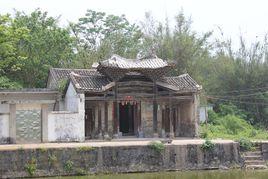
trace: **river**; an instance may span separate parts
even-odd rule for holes
[[[250,171],[242,170],[227,170],[223,171],[217,170],[208,170],[206,171],[193,171],[175,172],[171,172],[149,173],[142,173],[120,174],[114,174],[102,175],[80,176],[58,177],[52,178],[55,179],[268,179],[268,170],[248,170]]]

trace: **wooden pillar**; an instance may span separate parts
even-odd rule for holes
[[[153,86],[153,95],[154,93],[153,98],[153,127],[154,137],[158,137],[157,128],[157,110],[158,106],[156,98],[157,96],[157,88],[155,80],[154,79]]]
[[[170,138],[174,138],[174,130],[173,121],[172,108],[172,104],[171,95],[169,91],[169,121],[170,129],[169,136]]]
[[[10,108],[9,121],[9,129],[10,143],[16,143],[16,104],[10,104]]]
[[[41,132],[42,137],[41,138],[42,142],[48,142],[48,104],[42,104],[41,107],[41,115],[42,113],[41,117],[42,116],[41,122],[41,126],[42,134]]]
[[[114,115],[113,114],[114,126],[114,133],[113,131],[114,135],[113,136],[114,138],[118,138],[119,137],[118,133],[119,135],[119,112],[118,99],[117,97],[118,93],[118,89],[117,91],[118,86],[117,82],[115,82],[114,91],[114,98],[113,107],[114,111],[113,109]]]
[[[98,137],[101,138],[102,138],[102,119],[101,121],[102,118],[102,114],[101,116],[102,110],[101,111],[101,106],[99,103],[98,108]]]

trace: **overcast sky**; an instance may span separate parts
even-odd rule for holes
[[[150,11],[155,18],[160,21],[164,20],[166,16],[171,20],[178,13],[180,9],[183,9],[186,15],[191,17],[193,21],[193,29],[200,33],[212,30],[216,30],[218,26],[223,29],[224,35],[226,37],[231,37],[233,41],[238,41],[238,37],[241,33],[249,42],[255,41],[257,36],[260,40],[268,31],[268,1],[266,0],[0,0],[0,14],[13,13],[15,9],[30,12],[37,8],[48,12],[52,16],[57,16],[61,15],[61,24],[64,25],[68,24],[68,21],[76,22],[78,18],[83,16],[87,9],[91,9],[117,15],[125,14],[131,22],[138,22],[144,19],[144,13]]]

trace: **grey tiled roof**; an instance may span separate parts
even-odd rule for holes
[[[76,89],[80,91],[97,92],[105,91],[105,86],[106,86],[112,83],[107,77],[103,76],[84,76],[76,74],[72,72],[70,75],[70,78]],[[166,77],[157,82],[157,85],[165,87],[175,91],[182,92],[196,92],[200,90],[202,88],[187,74],[183,74],[183,75],[171,77]]]
[[[69,79],[70,76],[69,76],[71,72],[73,72],[77,74],[85,76],[89,76],[94,75],[94,76],[98,76],[101,74],[95,69],[71,69],[55,68],[51,68],[50,71],[49,78],[47,84],[47,86],[48,88],[57,89],[57,88],[59,85],[60,81],[66,79],[66,80]]]
[[[167,61],[156,57],[157,58],[143,59],[128,59],[121,57],[117,55],[113,55],[110,59],[99,62],[99,66],[100,66],[124,69],[153,69],[162,68],[170,65]]]
[[[0,93],[58,93],[58,91],[52,89],[44,88],[24,88],[22,89],[0,89]]]
[[[167,70],[168,71],[171,64],[164,60],[158,58],[142,59],[138,60],[134,59],[126,59],[116,55],[113,55],[110,59],[103,61],[98,64],[95,69],[73,69],[51,68],[47,84],[47,87],[51,89],[57,89],[62,79],[68,80],[69,78],[77,90],[84,91],[99,92],[104,91],[114,85],[113,84],[112,79],[115,80],[111,75],[116,74],[123,77],[126,75],[135,76],[144,75],[149,78],[157,81],[157,85],[165,87],[175,91],[182,92],[195,92],[201,90],[201,86],[200,86],[187,74],[179,75],[181,76],[163,77]],[[110,71],[108,70],[113,69]]]
[[[112,82],[107,78],[107,77],[99,75],[95,75],[85,76],[77,74],[73,72],[70,75],[70,77],[71,81],[76,89],[82,91],[87,91],[98,92],[103,91],[103,87],[107,85]]]
[[[161,79],[161,82],[165,83],[171,86],[174,90],[179,91],[188,92],[186,91],[192,92],[196,91],[201,90],[202,87],[199,85],[198,85],[196,81],[191,78],[189,74],[183,74],[183,75],[168,77],[164,77],[162,81]]]

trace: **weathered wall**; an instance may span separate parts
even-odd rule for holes
[[[153,137],[153,106],[152,102],[146,102],[142,101],[141,104],[141,129],[144,134],[144,137]]]
[[[178,131],[179,129],[178,133],[180,137],[195,137],[196,135],[196,124],[195,107],[195,103],[193,100],[189,100],[181,103],[180,105],[179,114],[180,112],[178,127],[179,125]]]
[[[48,149],[44,148],[40,149],[22,149],[7,151],[0,151],[0,177],[4,178],[9,177],[26,177],[30,175],[26,168],[33,168],[34,177],[35,176],[75,175],[73,174],[89,173],[87,174],[98,173],[139,172],[166,171],[177,170],[215,169],[220,168],[228,168],[241,166],[239,150],[237,143],[225,143],[223,144],[218,144],[211,150],[202,150],[200,144],[174,145],[166,144],[164,150],[159,152],[147,145],[135,146],[80,147],[74,148],[53,148]]]

